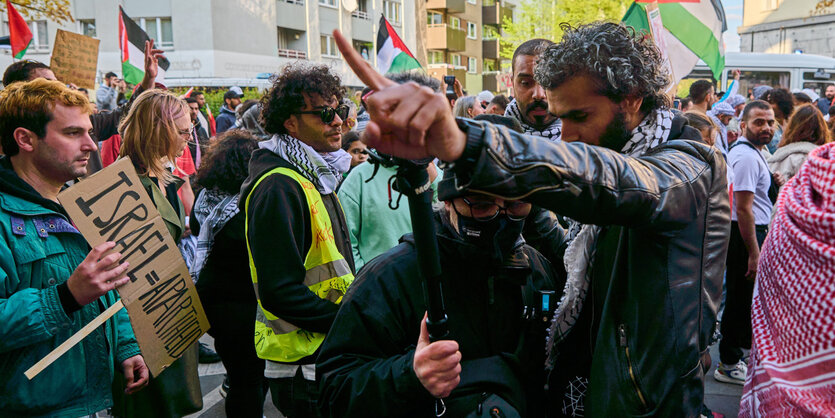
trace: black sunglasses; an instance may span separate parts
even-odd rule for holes
[[[350,111],[350,107],[344,104],[338,106],[335,108],[329,107],[325,107],[320,110],[304,111],[299,111],[295,114],[308,114],[319,115],[323,123],[330,124],[334,119],[337,114],[343,121],[347,118]]]

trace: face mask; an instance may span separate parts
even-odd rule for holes
[[[489,221],[479,221],[475,219],[458,215],[457,219],[459,234],[464,241],[481,249],[487,253],[493,261],[501,262],[505,256],[509,255],[515,247],[518,240],[521,234],[524,224],[523,220],[518,221],[510,220],[506,215],[501,215]]]

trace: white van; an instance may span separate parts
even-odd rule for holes
[[[768,85],[774,87],[784,87],[792,91],[798,91],[805,88],[809,88],[816,92],[819,96],[823,96],[826,86],[835,83],[835,58],[808,54],[779,54],[757,53],[727,52],[725,58],[725,67],[722,72],[717,91],[725,91],[729,86],[733,78],[732,71],[736,69],[741,70],[739,93],[747,97],[749,91],[758,85]],[[685,79],[705,79],[712,80],[712,73],[705,63],[700,60],[692,72]]]

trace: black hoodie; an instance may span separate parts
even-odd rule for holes
[[[263,174],[275,168],[284,167],[297,171],[291,164],[269,150],[259,149],[254,152],[250,161],[249,176],[242,186],[239,207],[246,211],[247,237],[251,255],[258,277],[258,293],[262,305],[267,311],[296,326],[312,332],[328,333],[339,306],[320,298],[302,284],[306,273],[304,261],[312,243],[311,222],[308,202],[299,183],[285,175],[273,175],[263,180],[253,192],[253,186]],[[336,194],[321,195],[329,215],[337,248],[354,272],[354,267],[347,224]],[[312,364],[316,354],[299,360],[296,364]],[[249,196],[249,207],[245,205]]]

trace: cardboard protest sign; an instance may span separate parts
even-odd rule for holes
[[[71,83],[83,88],[94,89],[97,70],[98,51],[100,41],[90,37],[58,29],[56,35],[51,58],[50,66],[57,79],[67,84]]]
[[[126,274],[131,281],[117,289],[126,308],[144,359],[152,375],[157,376],[208,330],[209,325],[188,270],[177,246],[167,229],[163,220],[141,183],[129,159],[123,158],[58,195],[58,199],[79,231],[93,247],[108,241],[116,242],[115,250],[123,256],[119,263],[127,261],[130,265]]]

